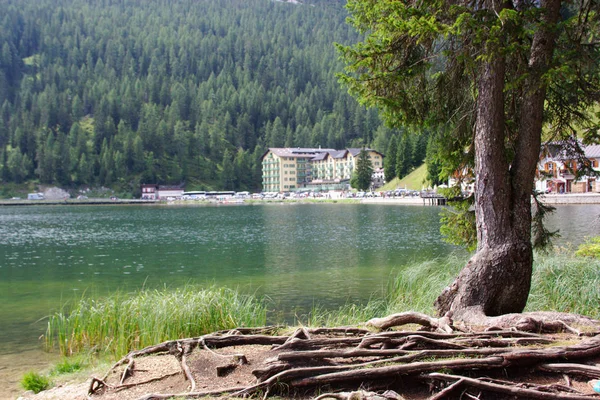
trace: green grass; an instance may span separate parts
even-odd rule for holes
[[[71,358],[62,361],[53,369],[52,374],[70,373],[85,367],[90,355],[119,357],[134,349],[141,348],[167,340],[195,336],[239,326],[261,326],[266,324],[266,302],[251,296],[244,296],[233,290],[213,287],[205,289],[190,285],[180,289],[142,290],[130,294],[120,293],[98,300],[83,298],[49,318],[46,340],[49,348],[59,348],[61,355],[88,354],[81,362]],[[298,324],[312,326],[334,326],[359,325],[373,318],[410,310],[431,314],[435,313],[433,303],[443,288],[450,284],[469,259],[464,255],[451,255],[444,258],[409,265],[390,277],[387,288],[364,304],[349,303],[335,310],[328,310],[317,304],[306,316],[298,317]],[[536,254],[531,292],[526,310],[558,311],[584,314],[596,319],[600,318],[600,260],[573,256],[572,252],[556,252],[549,254]]]
[[[569,253],[557,253],[548,255],[537,255],[534,268],[532,288],[526,310],[531,311],[537,310],[566,312],[586,315],[595,319],[600,319],[600,259],[593,259],[581,257],[575,257]]]
[[[417,190],[419,191],[423,189],[423,186],[427,187],[429,185],[426,181],[427,173],[427,169],[426,164],[422,164],[422,165],[414,170],[408,175],[401,179],[396,178],[391,181],[387,183],[381,188],[378,190],[385,191],[389,190],[402,189]]]
[[[52,375],[57,376],[55,375],[71,374],[80,371],[88,366],[89,360],[84,354],[79,354],[72,357],[64,357],[58,362],[54,365],[50,373]]]
[[[130,294],[120,293],[98,300],[86,298],[80,300],[49,317],[46,339],[47,348],[57,348],[61,354],[67,356],[87,351],[109,354],[118,357],[123,355],[134,349],[141,348],[167,340],[196,336],[220,330],[243,326],[260,326],[266,324],[266,306],[251,296],[242,295],[234,290],[214,287],[205,289],[190,285],[183,288],[156,290],[145,289]]]
[[[467,257],[452,255],[443,259],[432,260],[411,265],[391,277],[382,299],[375,298],[364,305],[348,304],[336,310],[327,310],[321,307],[314,307],[307,319],[309,326],[359,325],[372,318],[405,311],[417,311],[432,315],[436,314],[433,303],[442,290],[453,281],[467,261]],[[536,254],[533,270],[532,287],[527,306],[525,311],[554,311],[582,314],[600,320],[600,259],[594,259],[575,257],[569,252],[556,252],[549,254]]]
[[[347,304],[336,310],[327,310],[321,307],[315,306],[307,318],[309,326],[332,326],[359,325],[375,317],[380,317],[405,311],[416,311],[434,315],[435,311],[433,305],[435,300],[444,287],[451,283],[454,278],[465,264],[467,260],[461,256],[451,255],[443,259],[436,259],[411,265],[403,269],[391,277],[383,293],[379,298],[374,297],[364,305]]]
[[[38,393],[46,389],[50,386],[50,381],[48,377],[44,376],[32,371],[25,373],[21,380],[21,386],[26,390],[30,390],[34,392],[34,393]]]

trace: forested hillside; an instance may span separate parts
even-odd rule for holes
[[[341,1],[316,1],[309,5],[257,0],[0,0],[0,41],[2,45],[0,56],[0,179],[5,182],[37,181],[65,186],[98,185],[135,189],[140,182],[183,183],[194,188],[258,189],[260,185],[259,157],[267,147],[320,146],[334,148],[367,144],[385,153],[392,132],[382,126],[375,110],[364,110],[338,83],[334,74],[343,68],[333,43],[356,43],[358,36],[345,22],[347,14]]]

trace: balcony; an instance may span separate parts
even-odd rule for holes
[[[565,179],[574,179],[575,177],[574,171],[565,168],[559,170],[560,176]]]

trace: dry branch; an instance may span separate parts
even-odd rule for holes
[[[221,395],[236,392],[242,389],[242,387],[234,387],[230,388],[197,392],[174,393],[160,394],[155,393],[144,395],[136,400],[152,400],[169,399],[177,397],[186,398],[198,398],[210,396]]]
[[[290,385],[295,387],[318,386],[326,384],[333,384],[342,382],[359,381],[367,381],[378,380],[401,375],[418,374],[447,368],[460,370],[473,369],[483,369],[498,368],[502,366],[503,358],[495,356],[479,359],[466,359],[450,360],[427,362],[419,362],[408,364],[396,365],[384,367],[354,370],[315,376],[289,382]]]

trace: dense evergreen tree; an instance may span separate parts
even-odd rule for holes
[[[233,189],[259,189],[261,180],[256,158],[266,146],[327,147],[373,146],[384,153],[395,130],[383,126],[375,110],[368,110],[353,99],[337,82],[334,74],[342,68],[332,42],[353,43],[360,38],[345,22],[348,13],[338,1],[314,1],[311,6],[265,0],[166,1],[158,0],[119,2],[75,0],[5,0],[0,27],[0,154],[8,160],[12,154],[11,168],[3,168],[2,181],[33,179],[61,185],[128,184],[132,182],[187,183],[198,186],[220,188],[220,170],[226,150],[237,164]],[[20,157],[28,170],[16,171]]]
[[[427,179],[433,186],[440,185],[443,181],[441,176],[442,172],[441,167],[441,163],[439,160],[439,147],[441,146],[438,140],[432,135],[429,139],[427,144],[426,153]]]
[[[369,189],[372,179],[373,170],[373,166],[371,160],[369,159],[367,151],[363,148],[359,154],[357,158],[356,164],[356,168],[351,178],[350,183],[353,188],[363,191]]]
[[[342,49],[348,65],[347,75],[342,78],[365,104],[379,106],[388,123],[397,126],[408,123],[438,126],[443,151],[452,155],[443,161],[457,171],[469,164],[473,167],[476,191],[473,206],[475,212],[477,251],[452,284],[446,287],[435,303],[438,314],[479,324],[487,317],[522,311],[527,302],[532,276],[533,251],[532,242],[532,189],[541,146],[544,123],[548,123],[555,135],[575,141],[575,125],[579,128],[581,139],[598,140],[597,102],[600,91],[600,18],[598,1],[571,2],[560,0],[518,1],[485,0],[480,2],[413,0],[398,2],[375,2],[371,0],[348,0],[352,24],[367,35],[362,43]],[[471,164],[462,163],[464,156]]]
[[[398,147],[397,138],[394,134],[391,139],[387,148],[387,152],[385,154],[384,165],[384,169],[385,181],[389,182],[397,176],[396,171],[396,160]]]
[[[406,176],[411,170],[413,166],[413,143],[412,136],[407,134],[403,134],[400,139],[397,149],[396,156],[396,176],[402,178]]]

